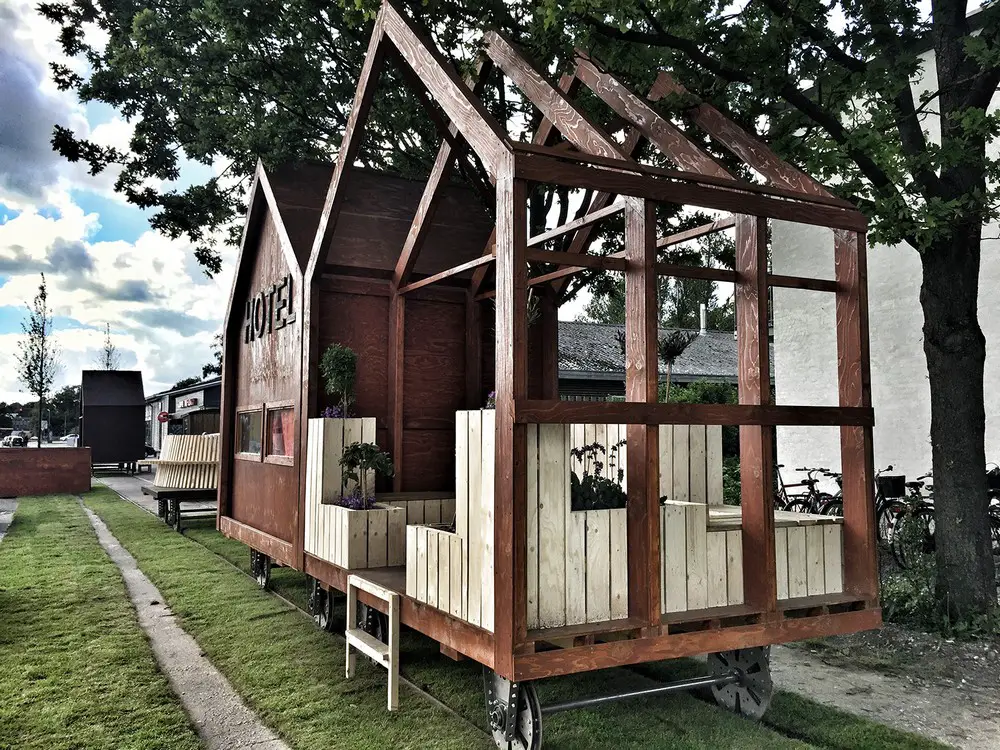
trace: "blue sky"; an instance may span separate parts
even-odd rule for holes
[[[62,368],[55,387],[80,382],[80,371],[93,366],[104,340],[105,326],[110,326],[112,341],[121,352],[124,365],[142,370],[146,392],[161,390],[184,377],[200,375],[202,366],[212,359],[210,346],[224,316],[236,251],[219,243],[224,269],[215,279],[205,278],[187,242],[166,238],[150,230],[148,213],[128,204],[113,191],[114,171],[91,177],[83,164],[70,164],[52,151],[49,141],[56,123],[99,143],[127,150],[134,123],[126,122],[113,108],[101,103],[80,104],[71,94],[58,91],[49,76],[48,63],[59,60],[86,76],[82,62],[62,58],[55,27],[36,13],[32,4],[0,2],[0,102],[18,102],[18,107],[0,107],[0,401],[30,400],[17,381],[14,360],[26,304],[34,296],[44,272],[54,315],[55,340],[61,352]],[[216,173],[211,166],[186,162],[177,188],[202,181]]]

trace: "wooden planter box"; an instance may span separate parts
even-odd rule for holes
[[[403,565],[405,561],[405,541],[406,509],[384,505],[368,511],[351,510],[334,504],[344,495],[354,490],[355,482],[345,482],[339,462],[345,446],[355,442],[375,442],[376,418],[319,418],[308,420],[305,526],[304,546],[307,553],[342,567],[351,569]],[[370,477],[370,486],[374,485],[374,477]]]

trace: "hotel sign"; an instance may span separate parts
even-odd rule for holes
[[[250,298],[246,304],[244,342],[249,343],[295,323],[296,318],[293,306],[293,281],[291,275],[287,274],[281,280]]]

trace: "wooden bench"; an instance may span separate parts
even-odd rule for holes
[[[154,497],[157,501],[158,516],[178,531],[182,530],[182,516],[195,517],[215,516],[218,482],[220,438],[218,433],[201,435],[169,435],[165,438],[160,458],[141,461],[140,465],[156,466],[155,485],[142,487],[142,493]],[[196,507],[184,509],[184,503],[197,503]]]
[[[152,486],[143,486],[141,490],[143,494],[150,496],[157,500],[157,515],[168,524],[178,531],[182,531],[182,516],[195,517],[215,517],[217,505],[217,488],[167,488],[154,485]],[[198,504],[194,507],[183,509],[184,503]]]

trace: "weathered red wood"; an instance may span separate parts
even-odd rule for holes
[[[578,229],[592,225],[610,216],[618,214],[624,210],[624,203],[620,202],[590,212],[579,218],[529,238],[527,245],[529,248],[536,247]]]
[[[495,258],[491,255],[486,255],[466,262],[427,277],[421,280],[413,282],[399,289],[399,293],[404,295],[451,277],[458,275],[474,268],[492,263]]]
[[[616,422],[622,424],[713,424],[730,425],[871,426],[874,421],[872,409],[861,407],[811,406],[736,404],[710,404],[598,402],[524,399],[515,403],[515,418],[518,424],[559,424]]]
[[[656,253],[656,229],[655,206],[649,202],[630,198],[625,200],[625,250],[627,265],[625,272],[626,299],[625,350],[625,397],[627,401],[647,405],[656,403],[658,396],[658,325],[657,280],[654,268]],[[628,496],[627,508],[629,617],[641,621],[648,627],[658,626],[660,617],[660,586],[659,461],[658,428],[647,424],[629,424],[627,428]]]
[[[607,134],[566,96],[542,76],[534,66],[526,60],[514,44],[497,31],[490,31],[484,37],[486,51],[495,63],[558,130],[571,143],[583,152],[620,160],[629,160],[611,137]]]
[[[881,624],[881,613],[877,608],[828,615],[787,619],[772,623],[762,623],[708,630],[615,641],[548,651],[515,657],[515,680],[525,681],[578,673],[599,669],[691,656],[700,654],[822,637],[876,628]]]
[[[407,284],[414,265],[429,231],[432,219],[440,199],[443,185],[447,184],[460,149],[456,144],[458,129],[454,124],[449,124],[447,130],[452,137],[442,141],[412,224],[393,274],[393,285],[398,288]],[[480,65],[472,92],[474,96],[480,97],[492,68],[492,63],[484,60]]]
[[[753,562],[743,567],[745,604],[765,612],[770,619],[777,608],[777,587],[775,553],[773,501],[773,446],[771,430],[763,427],[745,425],[740,428],[742,539],[744,560]],[[771,404],[767,307],[767,221],[757,217],[738,215],[736,226],[736,268],[738,276],[735,292],[738,338],[738,388],[740,404],[767,406]]]
[[[702,103],[689,109],[687,113],[696,124],[734,154],[770,181],[805,194],[832,197],[832,193],[817,181],[784,161],[763,142],[746,131],[710,104]],[[688,91],[668,73],[661,71],[650,93],[650,99],[655,101],[669,94],[689,95]]]
[[[294,557],[294,544],[265,533],[253,527],[228,517],[222,517],[219,522],[219,529],[224,535],[237,540],[268,556],[274,561],[282,565],[295,566]]]
[[[405,334],[405,298],[395,292],[390,299],[389,311],[388,382],[389,432],[394,470],[392,481],[393,492],[399,492],[402,488],[404,450],[403,445],[404,433],[403,420],[405,392],[404,386]]]
[[[514,423],[514,403],[527,396],[527,352],[526,219],[527,186],[524,182],[513,179],[511,165],[509,171],[499,176],[497,182],[497,208],[496,257],[497,261],[496,338],[496,441],[494,507],[494,638],[495,644],[494,671],[512,679],[514,647],[527,639],[526,579],[526,427]]]
[[[705,225],[680,232],[660,238],[657,242],[658,249],[660,249],[711,234],[735,226],[735,217],[727,217]]]
[[[835,274],[838,286],[836,305],[839,404],[850,407],[865,407],[871,404],[870,379],[870,364],[868,348],[867,278],[864,238],[853,232],[834,231]],[[841,427],[841,460],[844,479],[844,527],[843,531],[845,590],[873,599],[877,598],[878,565],[874,519],[872,436],[871,427]]]
[[[822,204],[775,199],[759,190],[749,192],[707,184],[709,178],[643,166],[640,172],[612,166],[607,159],[600,163],[592,159],[579,159],[579,153],[570,158],[554,149],[541,150],[524,144],[515,144],[515,173],[518,178],[542,183],[609,191],[613,193],[663,202],[679,203],[730,212],[749,211],[760,216],[807,224],[863,231],[868,227],[864,216],[856,211]]]
[[[384,0],[379,16],[385,32],[395,45],[401,56],[420,78],[429,92],[464,138],[471,146],[490,174],[494,176],[510,147],[510,141],[505,131],[458,75],[430,39],[415,27],[394,1]]]
[[[525,251],[525,259],[530,262],[534,262],[577,267],[594,268],[603,270],[622,271],[626,270],[626,258],[607,256],[596,256],[584,254],[572,254],[564,252],[530,249]]]
[[[684,278],[693,278],[733,283],[738,279],[735,271],[729,269],[700,266],[672,264],[668,263],[656,263],[654,268],[657,275]]]
[[[466,409],[478,409],[482,404],[481,398],[482,384],[482,323],[480,306],[470,291],[466,293],[466,340],[465,351],[466,373]]]
[[[714,176],[733,181],[733,176],[710,156],[692,142],[678,129],[662,117],[644,101],[634,94],[611,74],[600,70],[587,57],[577,56],[576,76],[619,115],[630,122],[655,146],[680,169]]]
[[[774,287],[789,288],[815,291],[830,292],[834,292],[838,291],[838,283],[834,280],[820,279],[792,276],[768,274],[767,279],[768,285]]]
[[[532,143],[540,145],[548,145],[558,136],[558,132],[550,120],[543,118],[532,138]],[[559,89],[567,96],[571,97],[579,86],[580,82],[574,76],[566,74],[560,78]],[[469,289],[473,297],[477,296],[488,271],[488,267],[482,267],[474,271]],[[496,231],[495,226],[483,251],[483,255],[493,254],[494,250]]]

